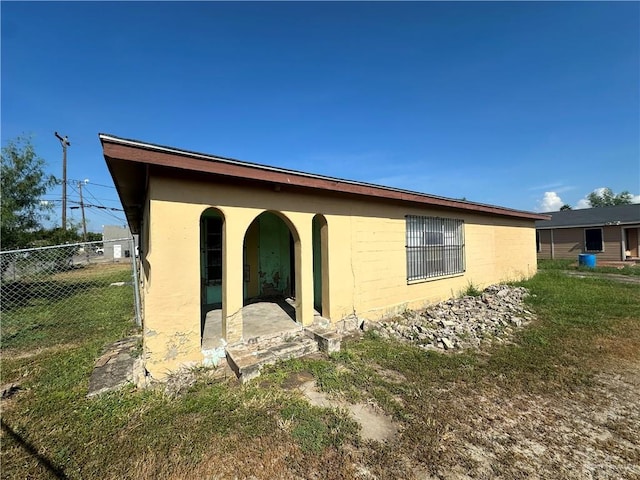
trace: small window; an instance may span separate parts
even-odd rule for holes
[[[536,250],[537,252],[541,252],[540,234],[540,232],[538,231],[536,231]]]
[[[205,282],[209,285],[222,285],[222,219],[219,217],[207,217],[205,225],[205,233],[206,275]]]
[[[602,228],[594,228],[592,229],[585,229],[585,250],[588,251],[599,252],[604,250],[603,247]]]
[[[417,216],[406,216],[406,223],[407,281],[413,281],[463,273],[465,268],[464,261],[464,225],[462,220]]]

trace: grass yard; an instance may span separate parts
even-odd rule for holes
[[[539,268],[545,270],[555,270],[576,271],[596,273],[615,274],[635,276],[640,276],[640,264],[630,264],[618,267],[597,265],[593,268],[578,265],[577,260],[567,259],[559,259],[553,260],[547,259],[543,259],[538,261]]]
[[[75,322],[72,337],[58,333],[55,323],[39,319],[30,337],[14,341],[2,349],[2,383],[18,382],[22,390],[2,403],[2,478],[216,478],[345,478],[536,478],[640,478],[640,420],[637,405],[640,400],[640,287],[604,279],[568,277],[559,269],[549,267],[522,284],[531,290],[530,306],[539,319],[518,333],[511,343],[450,355],[434,353],[367,334],[362,339],[343,342],[343,351],[332,356],[294,360],[276,365],[245,387],[232,380],[211,380],[206,374],[187,392],[172,400],[159,391],[136,391],[132,388],[90,400],[85,398],[91,368],[103,345],[131,331],[131,304],[109,296],[102,299],[121,313],[95,322],[90,308],[85,322]],[[368,401],[392,416],[401,429],[397,437],[386,444],[360,440],[357,424],[342,411],[311,406],[294,386],[299,376],[314,377],[319,389],[351,402]]]

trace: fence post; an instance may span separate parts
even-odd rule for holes
[[[136,321],[136,325],[140,327],[142,326],[141,309],[140,299],[138,269],[138,265],[135,244],[135,239],[132,237],[130,241],[132,256],[131,254],[132,262],[132,269],[134,292],[135,303]]]

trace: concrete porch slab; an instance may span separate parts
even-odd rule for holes
[[[245,342],[250,343],[258,342],[269,338],[291,334],[302,331],[302,326],[295,322],[295,311],[291,305],[283,299],[279,301],[262,301],[249,304],[242,308],[243,328],[243,337]],[[222,345],[222,313],[220,308],[207,313],[203,332],[202,345],[203,350],[215,349]]]
[[[300,324],[295,322],[295,311],[292,299],[274,299],[270,301],[260,300],[249,304],[242,308],[243,328],[243,341],[228,346],[223,342],[222,329],[222,314],[220,308],[207,313],[203,332],[202,351],[216,350],[226,356],[227,363],[243,383],[259,375],[262,367],[280,360],[300,357],[320,350],[329,353],[339,351],[341,335],[330,328],[330,321],[320,316],[317,311],[314,317],[314,325],[310,328],[303,328]]]

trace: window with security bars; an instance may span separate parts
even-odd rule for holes
[[[407,281],[427,279],[455,274],[463,273],[465,268],[464,255],[464,224],[463,220],[421,216],[406,216],[406,241],[407,263]]]

